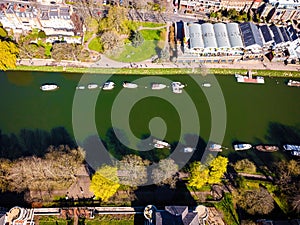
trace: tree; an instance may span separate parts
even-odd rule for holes
[[[11,166],[11,162],[8,160],[4,159],[0,159],[0,193],[3,192],[5,192],[7,190],[9,183],[7,178],[9,174],[9,170]]]
[[[9,170],[9,174],[8,178],[10,191],[14,191],[21,192],[25,190],[48,190],[54,188],[68,188],[71,183],[75,181],[76,178],[75,175],[78,169],[82,164],[85,157],[85,153],[81,148],[75,149],[71,149],[67,146],[60,146],[57,148],[50,146],[44,158],[40,158],[35,156],[31,157],[22,158],[17,160],[13,162]]]
[[[19,53],[19,51],[17,47],[14,42],[8,41],[1,41],[0,39],[0,72],[1,70],[5,71],[9,69],[12,69],[16,67],[16,60]]]
[[[274,201],[272,197],[265,188],[260,187],[259,189],[247,191],[242,194],[238,202],[239,206],[247,212],[252,215],[260,214],[261,215],[265,215],[271,212],[274,208]]]
[[[119,36],[116,32],[112,31],[106,31],[108,32],[104,32],[101,37],[101,41],[103,45],[104,51],[109,54],[115,54],[120,51],[122,50],[123,44],[124,44]]]
[[[149,161],[145,160],[144,160],[140,157],[136,155],[125,155],[118,165],[120,175],[119,176],[119,178],[121,183],[126,185],[135,187],[140,186],[146,183],[147,181],[147,171],[146,166],[149,165]]]
[[[144,41],[144,39],[140,32],[138,31],[137,31],[133,33],[131,41],[132,42],[132,46],[134,47],[138,47],[142,45]]]
[[[80,53],[82,49],[82,46],[74,44],[62,43],[57,43],[53,45],[52,50],[52,58],[56,60],[77,60],[77,57]]]
[[[7,32],[0,24],[0,39],[2,37],[3,38],[7,37]]]
[[[298,193],[297,190],[296,182],[299,181],[300,173],[300,163],[294,160],[287,161],[283,160],[275,164],[274,169],[276,176],[275,182],[279,187],[281,191],[286,193],[288,195],[294,195],[294,193]]]
[[[45,37],[46,39],[46,33],[42,30],[41,29],[38,33],[38,38],[44,39]]]
[[[210,184],[219,183],[221,182],[221,178],[223,177],[225,172],[227,171],[228,159],[224,157],[220,156],[216,157],[218,158],[213,159],[209,165],[209,174],[208,183]]]
[[[160,160],[157,167],[153,169],[151,177],[154,183],[160,185],[165,185],[163,184],[170,185],[171,188],[175,188],[177,180],[178,180],[178,176],[177,171],[178,173],[178,166],[173,159],[169,158]]]
[[[292,198],[292,204],[293,210],[297,212],[298,213],[300,213],[300,194],[297,194],[296,196]]]
[[[199,189],[205,185],[207,183],[209,175],[209,169],[203,165],[199,162],[195,162],[191,164],[190,169],[190,175],[188,179],[188,185],[197,189]]]
[[[95,197],[100,199],[105,202],[111,197],[115,194],[120,186],[119,181],[117,174],[117,167],[110,166],[106,165],[104,165],[96,171],[92,178],[90,186],[90,190],[94,193]]]
[[[220,183],[223,176],[227,169],[228,159],[224,157],[220,156],[218,156],[218,157],[211,160],[208,164],[208,166],[203,165],[199,162],[194,162],[190,167],[190,173],[189,182],[189,186],[196,187],[194,188],[200,189],[203,185],[207,184],[211,184]]]
[[[102,32],[109,31],[113,31],[118,34],[129,34],[129,31],[126,23],[128,19],[127,18],[127,11],[125,8],[117,6],[111,6],[109,10],[107,16],[100,21],[99,27],[99,31]]]
[[[251,161],[247,159],[243,159],[238,161],[233,165],[235,166],[233,166],[235,170],[239,172],[254,173],[256,172],[256,168],[255,164]]]

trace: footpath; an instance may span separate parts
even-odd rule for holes
[[[28,66],[59,66],[66,67],[89,68],[151,68],[208,68],[206,69],[213,68],[235,69],[239,69],[266,70],[271,70],[294,71],[300,71],[300,64],[290,64],[286,65],[282,62],[263,62],[254,60],[234,62],[235,63],[201,63],[203,64],[192,62],[194,63],[176,63],[170,62],[156,63],[152,63],[151,59],[136,63],[132,63],[118,62],[110,59],[103,55],[101,55],[101,59],[96,62],[90,62],[70,61],[64,60],[60,61],[56,61],[52,59],[26,59],[18,60],[17,65]]]

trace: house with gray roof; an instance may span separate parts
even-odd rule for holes
[[[164,211],[159,211],[155,212],[155,225],[199,225],[198,214],[197,212],[189,212],[187,206],[166,206]]]

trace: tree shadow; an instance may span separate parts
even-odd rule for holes
[[[195,206],[196,202],[187,188],[184,181],[178,181],[175,189],[171,189],[170,187],[166,185],[160,186],[155,185],[143,186],[137,188],[134,192],[135,196],[135,200],[131,202],[132,207],[133,206],[141,206],[141,205],[145,206],[151,204],[149,205],[154,205],[159,208],[164,208],[164,206],[169,205],[176,205]]]
[[[18,193],[14,192],[8,192],[0,193],[0,199],[1,207],[11,208],[15,206],[26,207],[30,207],[30,204],[24,199],[26,199],[26,195],[25,193],[29,191],[25,191],[25,192]]]
[[[10,133],[12,134],[3,134],[0,130],[0,158],[6,158],[12,160],[22,157],[34,155],[40,157],[44,156],[47,150],[50,145],[57,147],[60,145],[67,145],[71,148],[76,147],[74,140],[68,132],[64,127],[55,127],[49,132],[44,130],[38,129],[33,130],[27,129],[21,129],[18,134]]]
[[[299,126],[291,126],[285,125],[278,123],[272,122],[270,123],[269,124],[268,133],[265,138],[269,141],[268,142],[276,144],[281,146],[288,143],[289,144],[299,144],[300,142],[300,130]]]

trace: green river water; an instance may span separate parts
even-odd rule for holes
[[[219,142],[230,148],[235,141],[248,142],[252,144],[267,143],[283,144],[288,142],[299,143],[300,116],[300,88],[287,86],[285,78],[265,78],[265,84],[251,84],[237,83],[234,76],[216,76],[208,75],[204,77],[200,75],[162,76],[139,76],[115,75],[111,77],[103,75],[90,75],[39,72],[0,72],[0,97],[1,101],[0,128],[3,134],[14,134],[18,135],[21,129],[40,130],[49,131],[55,127],[64,127],[72,137],[77,132],[76,140],[80,143],[90,136],[95,134],[92,126],[95,126],[100,137],[105,139],[107,132],[112,126],[117,127],[131,146],[138,146],[138,139],[151,134],[172,143],[180,140],[184,145],[189,145],[187,135],[199,135],[205,142],[209,140]],[[150,82],[160,82],[170,85],[170,81],[179,81],[187,85],[183,94],[173,94],[170,88],[155,91],[150,89]],[[80,79],[81,84],[96,83],[100,84],[108,79],[116,83],[116,88],[110,91],[90,90],[75,90]],[[48,82],[59,84],[59,90],[51,92],[44,92],[39,89],[41,85]],[[136,89],[122,89],[122,81],[133,81],[140,86]],[[202,82],[210,82],[213,86],[209,88],[201,87]],[[117,122],[112,124],[112,120]]]

